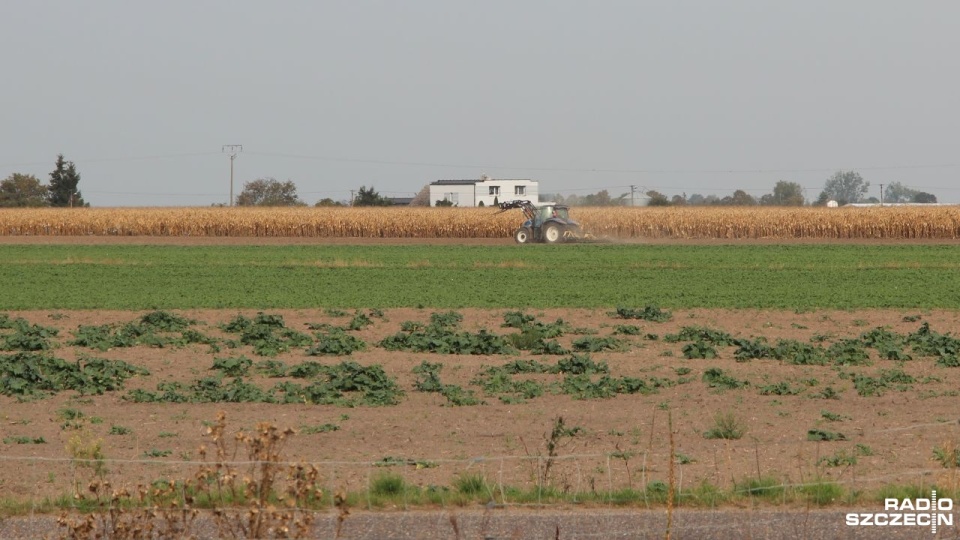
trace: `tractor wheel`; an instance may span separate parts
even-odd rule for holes
[[[530,229],[525,227],[522,227],[515,232],[514,238],[517,244],[522,244],[529,243],[532,237],[532,233]]]
[[[545,243],[552,244],[559,242],[563,239],[563,234],[562,227],[556,223],[547,223],[543,229],[543,240]]]

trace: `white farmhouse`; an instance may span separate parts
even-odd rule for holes
[[[483,175],[480,179],[460,180],[438,180],[430,184],[430,206],[437,206],[437,201],[448,201],[455,206],[464,207],[489,206],[493,205],[495,198],[499,203],[514,200],[527,200],[537,203],[539,194],[537,181],[528,179],[496,179]]]

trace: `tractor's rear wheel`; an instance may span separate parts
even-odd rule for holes
[[[515,232],[514,238],[517,244],[521,244],[530,243],[532,236],[532,232],[529,228],[523,227]]]
[[[563,237],[563,231],[561,226],[556,223],[547,223],[543,229],[543,239],[545,243],[552,244],[561,241]]]

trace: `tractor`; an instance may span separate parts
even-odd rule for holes
[[[536,242],[551,244],[566,241],[576,240],[583,237],[580,224],[569,218],[568,207],[548,201],[537,206],[526,200],[516,200],[499,203],[500,212],[520,208],[526,219],[514,234],[515,241],[520,244]]]

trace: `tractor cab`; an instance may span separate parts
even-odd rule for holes
[[[567,206],[551,202],[545,202],[537,206],[528,201],[510,201],[499,204],[501,211],[517,208],[522,209],[526,219],[514,234],[514,238],[517,243],[539,242],[544,243],[556,243],[561,241],[575,239],[580,237],[580,224],[569,218],[569,210]]]

